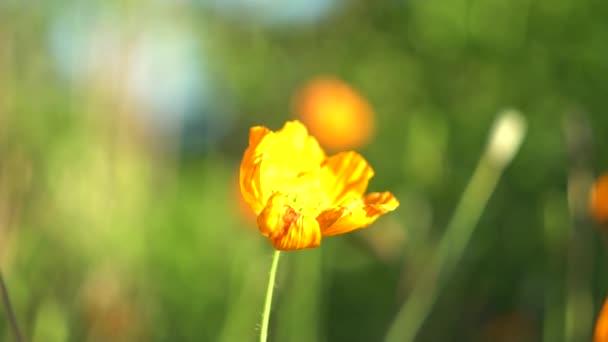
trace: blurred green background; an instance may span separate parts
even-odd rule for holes
[[[403,305],[425,274],[456,209],[483,154],[497,112],[512,107],[521,110],[529,126],[521,148],[494,188],[484,188],[491,196],[462,255],[437,283],[437,291],[415,336],[415,341],[591,341],[595,319],[608,289],[606,238],[601,226],[588,218],[586,198],[593,178],[608,168],[608,117],[606,109],[608,70],[608,4],[595,0],[458,0],[436,1],[295,0],[35,1],[0,0],[0,264],[21,329],[27,341],[256,341],[272,251],[239,196],[238,167],[252,125],[264,125],[274,130],[302,114],[296,94],[318,76],[337,79],[372,109],[373,135],[356,147],[377,171],[369,190],[394,192],[402,205],[365,230],[324,240],[320,248],[282,254],[270,331],[270,341],[383,341]],[[0,341],[13,340],[4,307],[0,311]],[[471,202],[484,206],[483,196],[472,191]]]

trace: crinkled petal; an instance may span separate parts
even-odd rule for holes
[[[315,139],[309,135],[304,125],[297,121],[291,121],[286,123],[282,129],[276,132],[272,132],[263,127],[256,127],[251,130],[250,137],[250,145],[245,154],[241,166],[241,185],[245,199],[257,214],[263,209],[271,195],[276,192],[289,193],[292,189],[294,180],[304,174],[317,172],[325,157],[325,154]]]
[[[346,233],[358,229],[366,227],[372,223],[380,216],[397,208],[399,204],[396,198],[389,192],[384,192],[380,193],[371,193],[362,198],[350,198],[344,201],[337,207],[328,209],[322,212],[317,218],[323,236],[328,236]]]
[[[249,142],[249,146],[246,150],[240,166],[240,186],[243,197],[257,215],[263,208],[267,202],[262,199],[262,186],[259,173],[260,169],[260,164],[262,160],[262,154],[258,149],[258,147],[262,141],[272,133],[270,130],[262,126],[257,126],[250,129]]]
[[[282,129],[273,134],[271,138],[258,147],[264,155],[263,161],[260,168],[260,175],[263,184],[267,185],[269,189],[264,189],[268,196],[277,191],[286,193],[292,183],[293,178],[301,174],[313,172],[319,168],[326,156],[316,140],[309,135],[304,125],[297,121],[292,121],[286,123]]]
[[[325,154],[319,145],[316,139],[309,134],[307,129],[303,124],[298,121],[288,121],[280,130],[276,132],[276,146],[285,157],[290,157],[294,153],[307,158],[315,167],[318,167],[325,157]]]
[[[272,245],[278,250],[293,250],[318,247],[320,245],[321,235],[318,222],[313,217],[299,213],[295,209],[288,205],[288,199],[283,195],[279,193],[275,193],[270,198],[267,204],[258,217],[258,225],[260,230],[263,235],[267,236]]]
[[[355,152],[352,151],[348,152],[343,152],[326,159],[322,168],[322,173],[321,186],[327,197],[328,201],[338,204],[349,198],[361,198],[366,190],[368,185],[369,179],[373,177],[374,171],[363,157]]]

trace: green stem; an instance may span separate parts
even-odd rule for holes
[[[492,166],[484,158],[480,162],[471,179],[440,242],[435,255],[430,261],[411,291],[406,301],[401,308],[388,333],[385,342],[409,342],[413,341],[432,308],[443,285],[454,272],[465,251],[475,227],[500,177],[501,171]]]
[[[414,341],[422,325],[430,313],[440,292],[452,275],[456,272],[458,264],[462,258],[477,224],[505,168],[518,150],[525,133],[526,125],[525,119],[516,110],[506,110],[500,114],[491,133],[486,150],[482,156],[470,180],[440,241],[434,257],[430,259],[428,267],[423,270],[390,327],[384,342],[410,342]]]
[[[2,298],[4,302],[6,311],[9,321],[9,323],[14,333],[15,337],[15,341],[19,342],[23,341],[23,339],[18,326],[16,317],[11,305],[10,298],[8,294],[8,290],[5,283],[1,271],[0,274],[0,290]]]
[[[267,340],[269,320],[270,316],[270,312],[273,294],[277,268],[280,254],[281,251],[275,250],[270,271],[269,279],[266,294],[262,319],[261,329],[260,336],[260,342],[266,342]]]

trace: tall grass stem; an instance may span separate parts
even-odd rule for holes
[[[22,342],[23,340],[17,321],[16,316],[12,307],[6,284],[3,277],[2,273],[0,271],[0,290],[2,298],[11,328],[15,336],[15,342]]]
[[[487,146],[470,180],[438,245],[436,252],[420,275],[389,329],[385,342],[413,342],[430,312],[443,285],[449,280],[465,251],[474,230],[484,210],[491,195],[494,191],[504,169],[510,162],[519,148],[526,130],[526,121],[516,110],[506,110],[499,114],[495,124],[490,134]]]

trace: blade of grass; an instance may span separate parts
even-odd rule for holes
[[[489,139],[488,145],[477,166],[470,180],[440,241],[435,255],[420,276],[389,329],[385,342],[406,342],[413,341],[422,325],[429,314],[443,285],[450,277],[462,257],[474,230],[488,201],[496,186],[504,169],[510,162],[519,148],[526,130],[526,121],[517,111],[508,110],[499,114]]]
[[[2,272],[0,272],[0,290],[4,304],[7,316],[8,316],[10,326],[14,333],[16,342],[21,342],[23,341],[22,337],[13,308],[11,303],[6,284],[3,277]]]
[[[589,190],[592,186],[593,180],[591,165],[592,128],[584,115],[580,113],[566,116],[563,121],[564,131],[569,160],[568,181],[568,200],[571,226],[568,244],[566,279],[566,295],[564,341],[586,341],[592,339],[594,310],[591,285],[593,264],[593,244],[590,243],[592,238],[588,213],[588,206]]]

